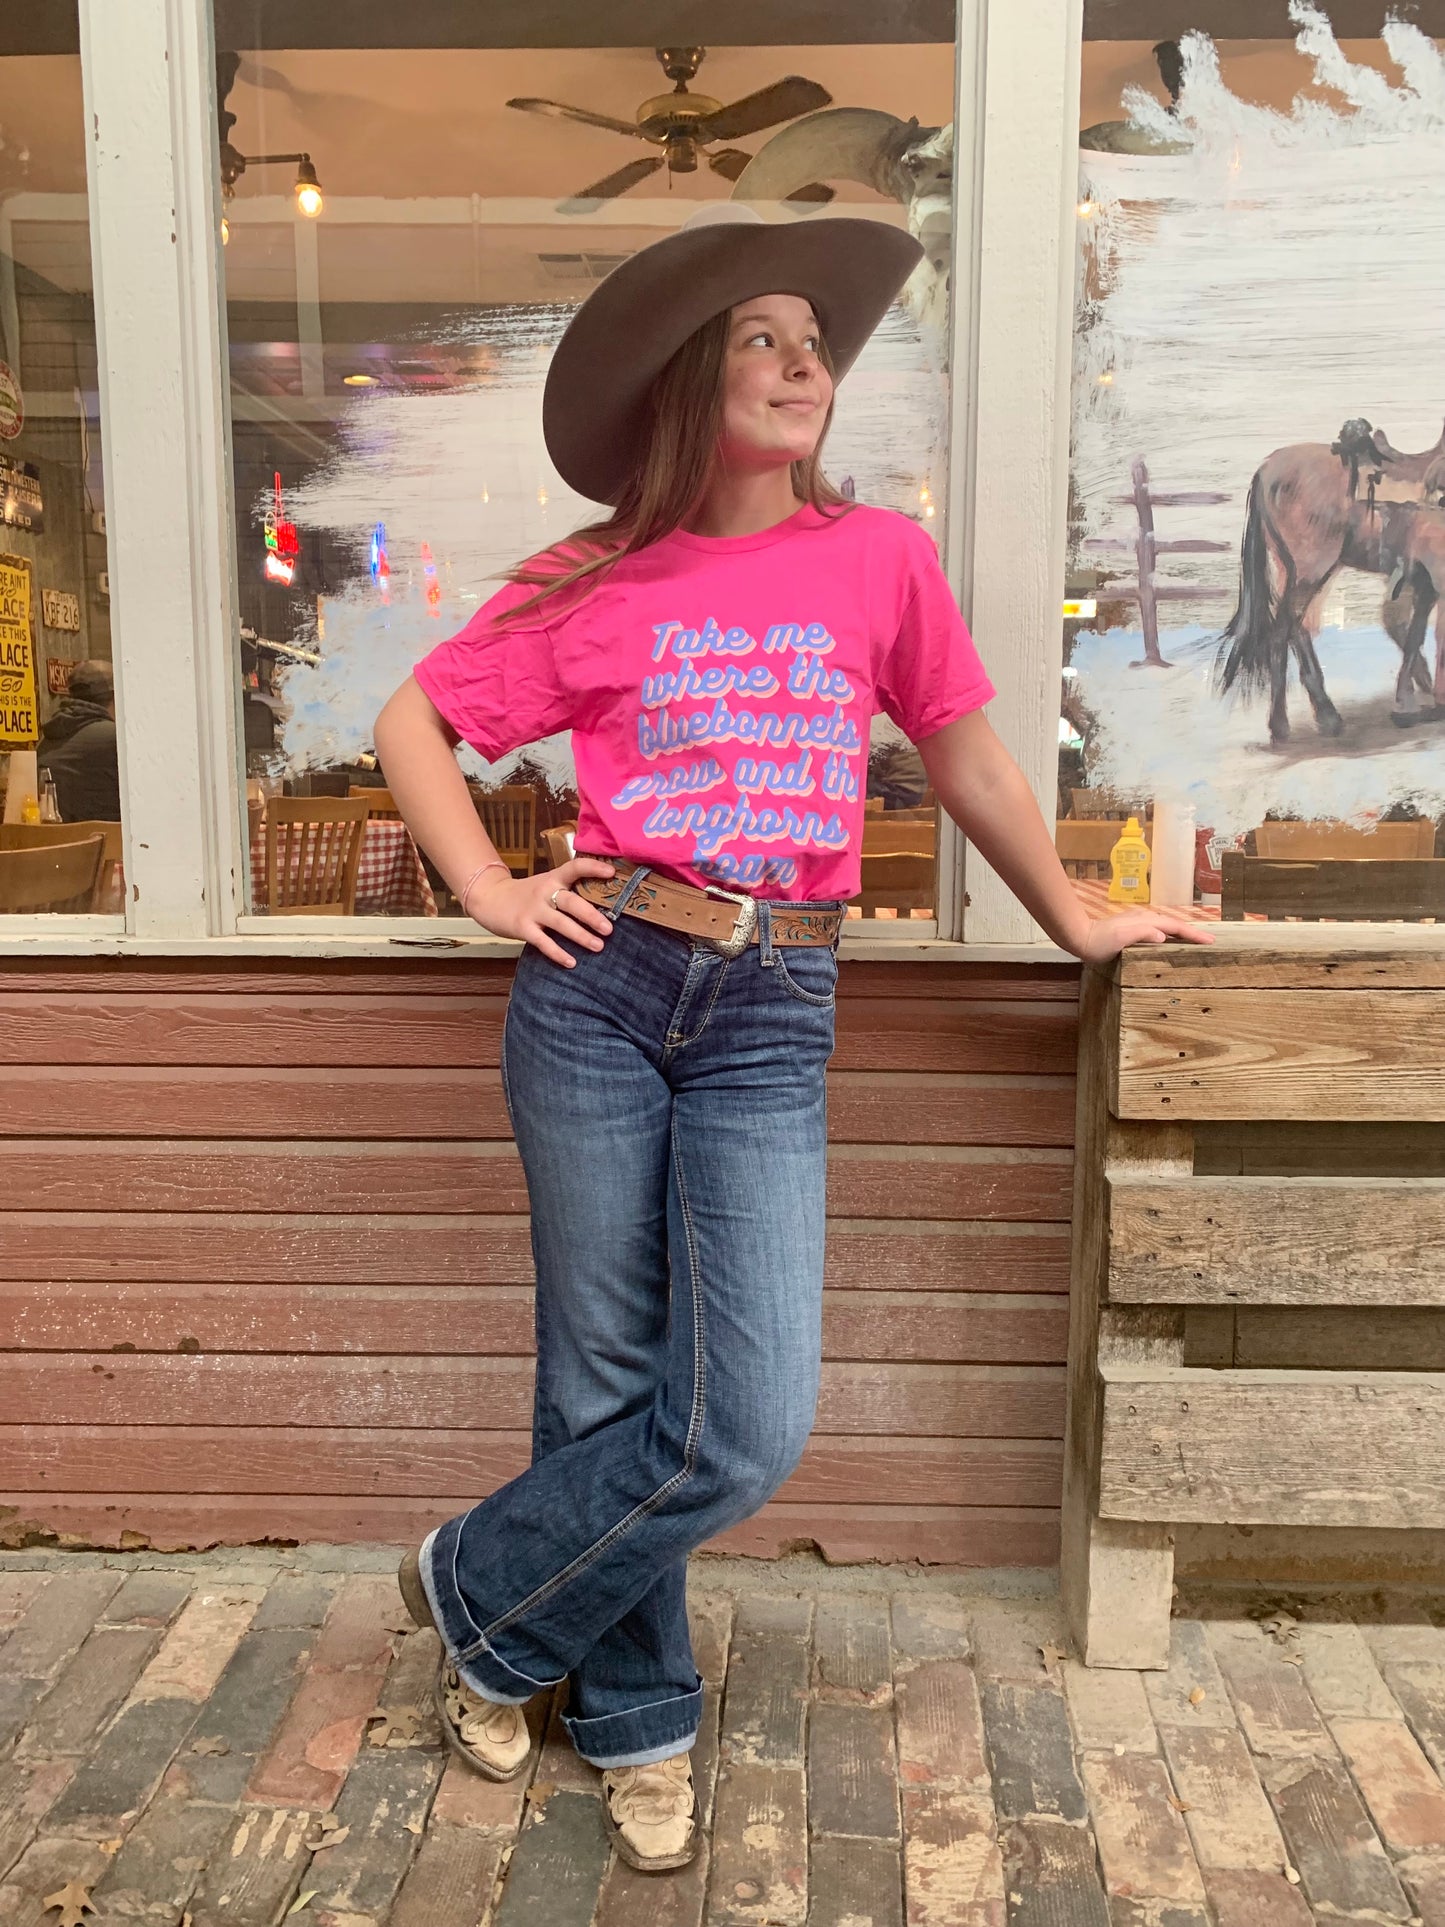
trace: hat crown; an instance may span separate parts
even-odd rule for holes
[[[768,225],[758,211],[748,203],[729,199],[701,203],[680,225],[680,230],[712,225],[735,224]]]

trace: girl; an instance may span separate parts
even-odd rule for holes
[[[922,254],[906,232],[863,218],[767,223],[741,204],[721,203],[619,265],[574,316],[550,364],[542,411],[550,456],[571,486],[614,511],[518,569],[459,635],[430,652],[377,719],[376,747],[402,814],[472,917],[490,932],[522,942],[503,1031],[502,1083],[530,1194],[538,1357],[531,1468],[408,1554],[400,1578],[409,1609],[445,1642],[438,1699],[449,1741],[483,1774],[509,1778],[528,1757],[524,1702],[566,1677],[566,1727],[580,1754],[602,1769],[607,1822],[621,1856],[644,1870],[682,1866],[699,1846],[689,1759],[703,1702],[684,1613],[688,1553],[761,1506],[794,1468],[812,1424],[819,1373],[826,1135],[824,1090],[844,904],[857,892],[870,716],[881,707],[916,744],[941,803],[1054,939],[1085,960],[1102,961],[1130,943],[1201,934],[1180,917],[1150,909],[1092,924],[1079,907],[1026,782],[981,714],[992,692],[926,532],[903,515],[849,503],[824,478],[819,464],[835,388]],[[571,728],[581,809],[574,858],[551,872],[514,880],[484,833],[452,752],[463,737],[489,759]]]

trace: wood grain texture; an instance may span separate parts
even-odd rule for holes
[[[209,1283],[183,1287],[66,1285],[45,1287],[0,1285],[0,1350],[60,1352],[374,1354],[449,1356],[524,1356],[533,1352],[533,1293],[524,1286],[486,1286],[467,1290],[422,1286],[263,1286],[244,1293]],[[824,1293],[824,1356],[830,1358],[1062,1364],[1066,1311],[1061,1299],[854,1291]]]
[[[457,1286],[532,1282],[533,1268],[527,1220],[521,1216],[370,1214],[320,1216],[257,1211],[239,1214],[177,1213],[9,1213],[0,1218],[0,1280],[184,1282],[203,1277],[219,1285],[303,1282],[352,1284],[433,1283]],[[1045,1291],[1067,1290],[1067,1233],[1064,1227],[995,1222],[952,1224],[945,1221],[861,1221],[831,1220],[825,1250],[825,1282],[839,1289]]]
[[[511,1143],[239,1143],[228,1140],[85,1140],[11,1139],[7,1149],[6,1209],[43,1212],[336,1213],[351,1215],[525,1213],[529,1204],[522,1164]],[[1067,1220],[1071,1159],[1067,1150],[934,1147],[930,1156],[835,1145],[828,1160],[828,1208],[834,1215],[877,1218],[993,1219],[1034,1222]]]
[[[1287,992],[1244,990],[1122,991],[1116,1111],[1121,1117],[1191,1118],[1399,1119],[1445,1121],[1445,990],[1298,989]]]
[[[122,1532],[177,1545],[271,1538],[404,1539],[471,1503],[524,1465],[532,1397],[532,1264],[525,1189],[501,1090],[497,1055],[514,962],[470,953],[378,960],[0,959],[0,1009],[10,1042],[0,1081],[0,1478],[12,1486],[7,1536],[59,1532],[114,1545]],[[1074,968],[844,962],[828,1087],[830,1151],[823,1380],[814,1439],[781,1499],[725,1539],[726,1549],[768,1558],[797,1543],[830,1556],[1042,1565],[1056,1555],[1078,970]]]
[[[60,1494],[0,1490],[0,1521],[11,1543],[52,1543],[58,1533],[95,1546],[142,1545],[163,1551],[265,1542],[296,1542],[413,1544],[434,1526],[470,1507],[476,1495],[464,1492],[418,1499],[292,1497],[287,1495],[190,1496],[120,1493]],[[817,1551],[833,1563],[879,1560],[987,1567],[1051,1565],[1057,1559],[1058,1515],[1050,1508],[942,1506],[797,1505],[774,1500],[751,1519],[706,1544],[701,1551],[772,1559],[791,1550]]]
[[[523,1429],[531,1423],[533,1367],[524,1357],[349,1357],[263,1354],[173,1355],[12,1353],[0,1355],[0,1413],[16,1424],[194,1424],[200,1416],[213,1425],[247,1427],[263,1421],[305,1427],[466,1428],[486,1431]],[[824,1361],[816,1424],[820,1431],[915,1436],[1057,1437],[1062,1423],[1062,1367]]]
[[[279,1139],[509,1139],[511,1133],[498,1070],[337,1068],[322,1078],[305,1068],[254,1069],[233,1065],[164,1067],[0,1066],[0,1136]],[[828,1130],[834,1143],[867,1143],[1068,1146],[1073,1141],[1073,1078],[880,1072],[833,1072],[828,1079]]]
[[[169,995],[182,988],[190,995],[242,993],[262,1001],[340,992],[352,995],[403,997],[508,994],[515,967],[513,958],[487,958],[472,948],[440,958],[421,952],[389,960],[332,957],[318,962],[272,958],[170,957],[161,964],[135,957],[57,958],[41,964],[20,956],[0,956],[0,993],[81,996],[88,994]],[[872,997],[1077,1003],[1079,968],[1076,964],[1011,964],[911,961],[905,964],[845,958],[841,961],[840,994]]]
[[[1437,928],[1395,924],[1380,926],[1291,925],[1288,930],[1264,925],[1217,926],[1214,943],[1206,947],[1184,942],[1138,946],[1122,953],[1118,979],[1125,989],[1253,988],[1288,989],[1315,987],[1324,978],[1335,988],[1380,988],[1445,989],[1445,933]]]
[[[1140,1176],[1117,1173],[1107,1180],[1109,1234],[1108,1293],[1116,1303],[1445,1306],[1445,1178],[1392,1179]]]
[[[1435,1527],[1445,1524],[1445,1374],[1202,1369],[1104,1366],[1100,1510],[1114,1519],[1218,1523]]]
[[[420,1497],[468,1490],[481,1499],[531,1463],[530,1433],[523,1431],[316,1429],[260,1425],[243,1428],[136,1426],[0,1426],[0,1460],[7,1482],[40,1492],[89,1491],[108,1483],[130,1490],[185,1495],[272,1492],[286,1495]],[[1057,1441],[854,1437],[817,1434],[779,1496],[794,1503],[941,1504],[1055,1506],[1058,1499],[1061,1448]]]
[[[235,993],[60,996],[38,992],[0,994],[0,1020],[6,1029],[10,1065],[189,1065],[396,1069],[431,1063],[466,1069],[497,1067],[506,999],[503,995],[413,996],[401,1004],[386,996],[334,992],[267,1003]],[[839,997],[834,1069],[1049,1074],[1073,1074],[1076,1019],[1070,1004],[887,995]]]

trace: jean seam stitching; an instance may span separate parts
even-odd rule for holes
[[[639,1714],[671,1706],[680,1706],[696,1700],[706,1690],[700,1686],[685,1694],[672,1696],[615,1713],[589,1717],[579,1716],[564,1712],[562,1718],[578,1728],[630,1719]]]
[[[775,949],[774,959],[781,981],[786,989],[799,1001],[821,1008],[833,1008],[836,1004],[836,987],[834,993],[825,998],[821,998],[805,990],[795,982],[788,969],[784,957]]]
[[[716,1006],[722,988],[732,964],[733,959],[724,959],[714,981],[712,992],[697,1029],[671,1048],[679,1050],[697,1041],[706,1029]]]
[[[705,1332],[694,1226],[686,1192],[677,1142],[676,1114],[674,1110],[670,1133],[691,1271],[694,1324],[694,1372],[692,1406],[681,1468],[568,1566],[488,1626],[483,1633],[484,1640],[507,1627],[528,1610],[546,1603],[557,1591],[590,1568],[612,1545],[653,1512],[694,1474],[706,1403]]]

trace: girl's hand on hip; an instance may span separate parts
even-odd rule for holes
[[[483,880],[469,893],[467,907],[472,920],[494,935],[530,943],[551,960],[569,968],[577,961],[548,935],[549,931],[598,952],[613,926],[603,909],[578,895],[572,885],[587,876],[609,877],[615,874],[614,865],[594,858],[573,858],[556,868],[522,878]]]
[[[1129,946],[1177,939],[1209,945],[1217,941],[1213,931],[1179,912],[1166,909],[1140,908],[1092,921],[1078,951],[1083,962],[1093,964],[1105,963]]]

